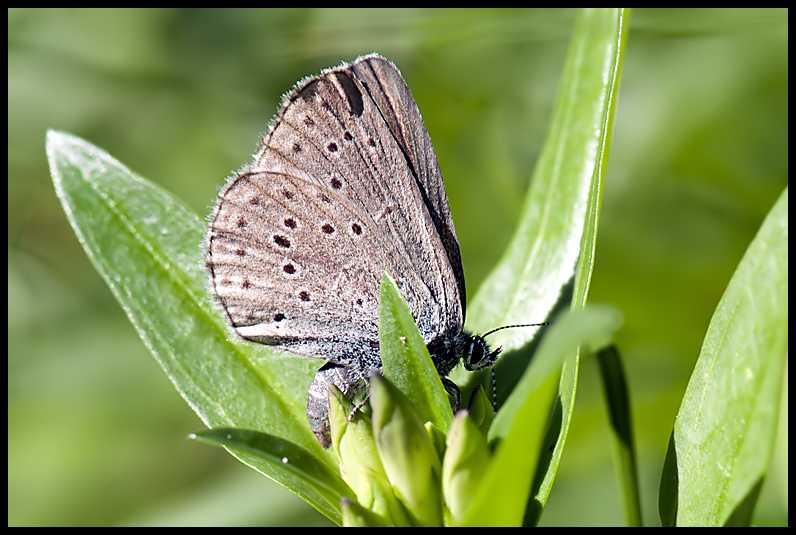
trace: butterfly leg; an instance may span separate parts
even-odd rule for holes
[[[446,377],[441,377],[442,382],[443,386],[447,393],[451,396],[452,400],[452,409],[455,413],[460,407],[461,401],[461,393],[457,385],[453,381]]]
[[[307,415],[311,429],[322,446],[327,449],[331,444],[329,417],[329,384],[335,384],[347,398],[353,399],[368,388],[367,375],[363,371],[331,363],[327,363],[318,370],[308,392]]]

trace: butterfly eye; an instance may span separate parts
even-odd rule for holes
[[[489,355],[489,351],[484,340],[480,336],[476,336],[471,340],[468,354],[465,360],[465,365],[466,369],[473,371],[482,369],[490,364],[490,360],[484,358]]]

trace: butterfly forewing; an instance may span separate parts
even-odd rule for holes
[[[454,297],[453,288],[446,289],[447,309],[451,318],[460,313],[463,321],[466,299],[465,283],[459,247],[443,181],[434,149],[418,108],[401,74],[393,64],[381,57],[370,57],[354,63],[351,68],[374,101],[412,169],[423,197],[424,204],[441,240],[454,276],[445,282],[449,285],[455,282],[458,295]]]

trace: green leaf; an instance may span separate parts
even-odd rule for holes
[[[532,401],[532,405],[538,406],[542,399],[532,400],[546,379],[558,373],[564,360],[570,356],[580,347],[581,351],[588,354],[598,351],[612,343],[613,336],[623,322],[623,316],[619,311],[608,305],[591,304],[582,311],[570,310],[558,316],[543,338],[530,366],[523,375],[514,391],[496,416],[488,435],[491,442],[500,442],[507,438],[517,421],[521,421],[525,428],[530,427],[530,422],[540,422],[538,430],[541,434],[549,413],[536,409],[530,415],[522,416],[523,406]]]
[[[632,415],[628,385],[618,350],[612,345],[597,352],[597,360],[603,384],[611,425],[612,434],[617,451],[618,462],[617,470],[619,475],[624,507],[628,526],[642,526],[638,480],[638,470],[632,421]]]
[[[71,225],[88,256],[119,302],[144,342],[182,396],[208,427],[231,427],[256,430],[288,440],[306,449],[330,466],[337,466],[333,454],[322,449],[309,429],[305,412],[307,389],[319,362],[281,355],[271,349],[235,340],[207,293],[201,248],[205,225],[203,220],[189,211],[163,190],[133,173],[102,150],[67,134],[51,131],[47,135],[47,154],[56,191]],[[339,523],[341,519],[339,504],[331,504],[287,468],[263,462],[260,457],[243,452],[236,457],[304,497],[325,515]]]
[[[547,139],[532,179],[521,222],[503,258],[479,290],[468,312],[468,326],[479,332],[501,325],[544,321],[556,305],[564,308],[569,300],[573,308],[582,309],[586,301],[593,266],[603,178],[607,160],[622,58],[626,39],[628,9],[584,9],[578,14]],[[556,425],[553,452],[544,451],[539,462],[543,479],[535,490],[535,505],[526,522],[536,523],[551,489],[570,423],[576,390],[578,367],[577,350],[573,350],[563,369],[555,409],[562,412],[553,419]],[[529,352],[504,353],[495,366],[499,390],[511,390],[528,366]],[[534,336],[536,329],[520,328],[501,330],[493,336],[505,349],[519,348]],[[536,416],[537,425],[544,425],[549,416],[545,413]]]
[[[613,117],[626,25],[624,9],[590,9],[580,11],[574,29],[547,139],[533,174],[520,223],[502,259],[480,288],[468,309],[468,326],[477,332],[483,332],[496,326],[544,321],[561,296],[562,288],[577,274],[580,280],[573,302],[582,308],[590,279],[604,169],[607,161],[611,122]],[[534,329],[509,329],[495,335],[506,350],[520,347],[533,337]]]
[[[496,450],[478,494],[462,525],[475,526],[491,525],[514,526],[520,525],[526,516],[529,496],[536,496],[542,480],[538,477],[533,485],[537,468],[546,469],[552,458],[551,451],[557,440],[558,433],[550,439],[544,432],[554,395],[558,387],[561,365],[580,345],[584,351],[594,352],[610,343],[614,333],[621,324],[621,314],[611,307],[591,305],[583,311],[570,311],[558,317],[542,341],[533,361],[509,399],[498,413],[488,435],[489,440]],[[535,523],[543,505],[535,501],[530,519]],[[560,422],[554,422],[550,425],[560,426]]]
[[[673,432],[669,439],[659,487],[659,516],[661,520],[662,527],[673,527],[676,525],[677,503],[677,493],[679,486],[676,461],[676,453],[674,447],[674,436]]]
[[[252,454],[268,465],[279,465],[281,469],[289,470],[298,478],[304,481],[330,504],[339,504],[344,497],[354,496],[352,489],[341,480],[336,470],[320,460],[311,452],[291,442],[275,436],[250,430],[227,428],[217,428],[191,434],[189,438],[227,448],[231,451],[240,454]]]
[[[773,450],[784,374],[788,352],[788,191],[787,187],[772,209],[744,255],[716,309],[705,337],[700,355],[690,380],[674,425],[674,446],[679,486],[677,500],[677,526],[713,526],[749,524],[752,507],[761,483],[767,472]],[[671,496],[661,496],[661,500],[672,501]]]
[[[453,418],[451,406],[436,369],[406,303],[391,276],[386,271],[382,278],[380,290],[380,323],[379,330],[380,346],[384,377],[388,379],[409,398],[420,415],[423,422],[431,422],[445,434]]]

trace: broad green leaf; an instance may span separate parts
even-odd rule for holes
[[[323,450],[309,430],[305,412],[307,390],[314,371],[321,364],[312,360],[283,356],[274,351],[236,340],[208,296],[201,252],[205,223],[161,189],[133,173],[106,153],[82,140],[63,133],[50,131],[47,138],[47,151],[56,191],[72,227],[90,259],[121,305],[144,342],[182,396],[208,427],[232,427],[256,430],[289,440],[306,449],[331,466],[336,466],[331,453]],[[340,521],[339,504],[333,506],[289,470],[263,462],[252,454],[240,453],[239,459],[299,494],[332,520]]]
[[[788,352],[788,191],[787,187],[770,212],[744,255],[714,313],[679,411],[674,428],[674,445],[679,486],[677,500],[677,526],[713,526],[749,524],[751,510],[769,466],[774,444],[784,373]]]

